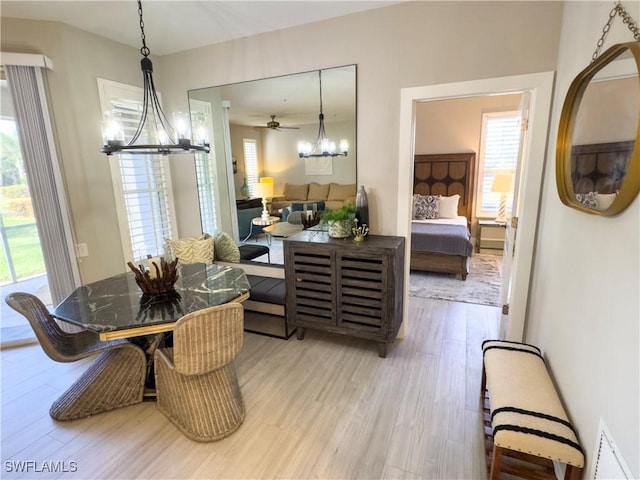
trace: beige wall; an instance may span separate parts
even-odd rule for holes
[[[372,228],[375,233],[394,234],[396,213],[399,100],[400,88],[550,70],[555,69],[561,10],[561,4],[552,2],[408,2],[394,6],[189,51],[163,57],[158,70],[162,76],[166,104],[171,111],[186,108],[186,90],[349,64],[357,64],[358,125],[357,130],[358,152],[358,183],[366,186],[369,196]]]
[[[562,205],[556,192],[554,163],[555,139],[562,102],[571,81],[579,71],[589,64],[597,40],[611,8],[611,2],[566,2],[557,70],[557,78],[538,235],[526,332],[526,338],[541,347],[557,382],[586,452],[588,461],[587,474],[591,472],[599,418],[603,418],[633,473],[633,479],[640,476],[639,438],[640,426],[640,310],[639,306],[640,280],[640,199],[636,198],[629,208],[617,216],[608,218],[585,214]],[[605,48],[619,42],[630,42],[633,37],[618,17],[613,23]],[[640,20],[640,2],[622,1],[636,21]]]
[[[416,113],[415,154],[475,152],[478,156],[480,149],[480,138],[482,123],[482,115],[486,113],[510,111],[518,109],[521,97],[520,93],[507,95],[486,96],[424,102],[416,103]]]

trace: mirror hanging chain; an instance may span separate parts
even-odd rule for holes
[[[618,15],[623,18],[623,23],[627,25],[629,29],[633,34],[635,40],[640,42],[640,30],[636,22],[632,19],[630,15],[618,0],[618,1],[610,12],[608,20],[603,28],[601,38],[598,40],[596,48],[592,56],[592,63],[596,60],[607,36],[614,18]]]

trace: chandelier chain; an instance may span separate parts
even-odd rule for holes
[[[144,30],[144,26],[142,6],[141,0],[138,0],[138,8],[139,22],[141,33],[142,46],[140,50],[141,54],[147,58],[150,53],[150,49],[146,45],[146,38]]]
[[[601,36],[597,43],[596,48],[592,56],[592,62],[596,60],[607,36],[614,18],[618,15],[622,17],[623,23],[627,25],[629,29],[633,34],[635,40],[640,42],[640,30],[638,26],[627,11],[621,4],[619,0],[618,1],[609,13],[609,17],[603,28]]]

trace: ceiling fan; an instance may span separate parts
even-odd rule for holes
[[[275,120],[276,115],[270,115],[271,119],[271,120],[267,122],[265,126],[258,126],[255,128],[268,128],[273,130],[292,129],[299,129],[299,127],[291,126],[284,126],[280,124],[281,123]]]

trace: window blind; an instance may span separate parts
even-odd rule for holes
[[[480,171],[479,181],[480,185],[480,198],[477,204],[479,206],[477,214],[480,217],[488,217],[497,215],[501,193],[492,192],[491,189],[494,178],[497,173],[509,173],[515,177],[521,132],[520,121],[520,116],[518,112],[483,113],[481,140],[481,155],[480,162],[482,167]],[[512,204],[509,193],[507,203],[508,207]]]
[[[257,154],[257,143],[255,139],[245,139],[243,139],[244,159],[246,180],[249,186],[259,182],[259,174]]]
[[[155,256],[164,254],[164,240],[172,236],[172,217],[169,200],[170,190],[166,157],[131,155],[124,153],[117,155],[119,179],[113,179],[121,184],[122,198],[115,200],[121,202],[127,219],[119,223],[126,225],[129,234],[121,236],[129,238],[130,255],[134,261],[142,260],[148,255]],[[108,110],[119,113],[126,139],[132,138],[137,128],[142,108],[142,89],[132,89],[128,92],[137,92],[136,98],[120,95],[108,95]],[[149,133],[145,129],[137,143],[148,142]],[[108,84],[103,91],[109,92]],[[128,255],[126,247],[124,255]]]

